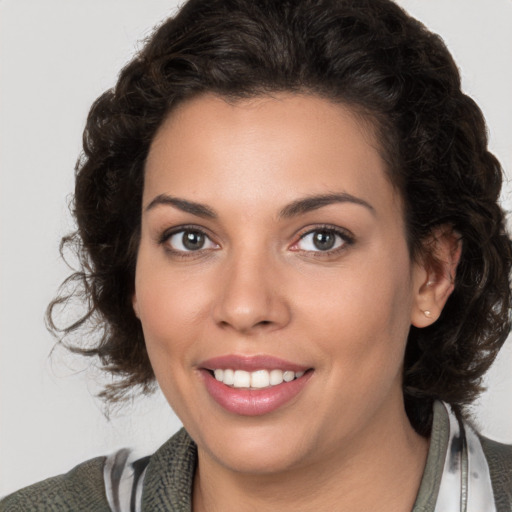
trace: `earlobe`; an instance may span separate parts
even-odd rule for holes
[[[425,255],[417,273],[417,281],[415,285],[416,295],[412,313],[411,323],[416,327],[426,327],[434,323],[439,317],[445,305],[455,286],[455,277],[462,250],[462,241],[460,235],[449,226],[441,226],[434,230],[424,245]]]

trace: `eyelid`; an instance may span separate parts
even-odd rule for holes
[[[211,244],[215,245],[215,248],[220,248],[219,244],[213,240],[213,238],[205,228],[195,225],[183,225],[177,226],[164,230],[158,238],[158,245],[166,245],[166,250],[172,253],[183,256],[196,254],[214,249],[213,247],[202,248],[194,251],[192,250],[181,250],[170,247],[167,243],[172,236],[188,231],[197,232],[205,236],[205,238],[209,240]]]
[[[344,250],[348,246],[352,245],[355,241],[354,235],[346,229],[336,226],[324,224],[325,225],[309,226],[302,231],[296,242],[293,243],[290,249],[294,251],[308,253],[312,253],[316,255],[331,255]],[[296,246],[309,235],[319,231],[328,231],[333,233],[342,240],[341,246],[336,247],[323,251],[319,249],[315,250],[300,249]]]

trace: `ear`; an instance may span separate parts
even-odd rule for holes
[[[411,318],[411,324],[418,328],[426,327],[434,323],[439,317],[450,295],[454,289],[456,270],[460,259],[462,248],[462,241],[460,236],[451,226],[443,225],[434,230],[424,244],[424,256],[421,262],[417,263],[414,272],[414,281],[415,298]]]

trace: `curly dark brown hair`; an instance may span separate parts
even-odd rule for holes
[[[99,97],[91,108],[83,138],[83,154],[77,163],[74,210],[78,231],[63,239],[63,247],[71,247],[79,257],[80,269],[68,278],[58,298],[48,308],[49,327],[73,350],[99,358],[102,368],[117,378],[101,394],[109,401],[119,400],[134,386],[149,391],[155,378],[146,352],[141,326],[131,307],[139,236],[145,160],[156,131],[177,103],[204,92],[212,92],[233,100],[284,91],[312,93],[350,106],[371,120],[377,131],[392,183],[398,188],[404,201],[408,241],[412,257],[429,252],[425,242],[436,227],[447,224],[460,234],[464,245],[453,292],[438,320],[426,329],[411,328],[405,357],[403,386],[406,408],[413,425],[420,433],[428,433],[433,399],[443,399],[460,411],[481,392],[481,380],[505,340],[510,328],[511,294],[509,284],[512,248],[498,201],[503,175],[497,159],[488,151],[485,121],[475,102],[462,92],[458,70],[443,41],[389,0],[189,0],[176,15],[163,23],[133,60],[122,71],[115,87]],[[86,313],[70,325],[57,329],[54,315],[77,294],[87,305]],[[85,331],[81,344],[69,343],[69,336]]]

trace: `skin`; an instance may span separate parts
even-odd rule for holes
[[[314,96],[285,94],[231,102],[210,94],[200,96],[179,105],[163,123],[152,144],[146,165],[140,246],[137,263],[133,307],[142,324],[150,359],[161,390],[198,446],[198,465],[193,494],[194,510],[352,510],[412,510],[425,462],[429,442],[414,431],[405,414],[401,384],[402,364],[409,326],[424,327],[436,320],[453,287],[449,278],[457,263],[457,249],[450,235],[438,236],[435,250],[441,263],[433,271],[427,264],[412,261],[406,243],[401,198],[389,180],[372,129],[345,107]],[[224,410],[208,394],[199,370],[202,361],[225,354],[272,355],[313,369],[308,383],[295,398],[277,410],[261,416],[242,416]],[[356,200],[335,202],[290,216],[279,215],[285,207],[298,200],[318,194],[348,194]],[[191,225],[208,235],[204,247],[186,252],[181,244],[181,233],[166,237],[171,229]],[[340,230],[334,251],[318,251],[307,232],[327,227]],[[205,205],[217,218],[205,217],[157,199],[166,195]]]

